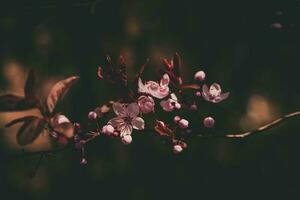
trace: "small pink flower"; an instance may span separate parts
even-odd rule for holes
[[[189,122],[185,119],[181,119],[178,123],[178,124],[181,129],[185,129],[188,128],[189,124]]]
[[[173,92],[170,96],[170,98],[166,100],[162,100],[160,103],[160,104],[164,111],[169,112],[173,111],[176,107],[176,109],[180,109],[181,108],[181,104],[178,103],[178,100],[175,94]]]
[[[92,111],[88,113],[88,118],[91,120],[96,120],[97,118],[97,113],[93,111]]]
[[[230,92],[222,93],[221,86],[219,84],[215,83],[211,85],[209,89],[207,85],[203,85],[202,91],[202,95],[205,100],[210,102],[217,103],[218,103],[228,98]]]
[[[138,98],[138,103],[140,110],[142,113],[146,113],[153,112],[154,110],[155,103],[152,97],[143,95]]]
[[[174,145],[173,148],[173,152],[177,154],[183,151],[183,148],[179,145]]]
[[[206,128],[212,128],[214,126],[215,122],[215,120],[211,117],[206,117],[203,121],[203,123]]]
[[[118,102],[114,102],[116,103],[113,103],[113,109],[117,117],[113,118],[107,123],[111,125],[119,132],[120,132],[120,137],[124,137],[126,135],[131,135],[132,131],[132,129],[140,130],[144,129],[144,120],[140,117],[138,117],[139,111],[139,107],[137,103],[126,104],[122,104]]]
[[[205,72],[203,71],[199,71],[195,73],[194,78],[196,80],[200,81],[204,81],[206,76]]]
[[[106,125],[102,127],[102,132],[106,135],[112,135],[114,132],[115,131],[113,126],[111,125]]]
[[[177,123],[181,120],[181,117],[179,116],[175,116],[174,118],[174,122]]]
[[[122,140],[123,144],[127,145],[131,143],[132,143],[132,137],[129,135],[124,135],[126,136],[122,137]]]
[[[144,84],[143,83],[141,79],[139,79],[138,84],[139,89],[137,90],[141,93],[143,93],[148,94],[156,98],[161,99],[165,97],[169,94],[169,87],[168,87],[170,80],[168,74],[164,74],[160,81],[160,84],[156,82],[152,81],[149,81]]]
[[[195,96],[200,97],[201,96],[201,92],[200,91],[196,91],[195,94]]]

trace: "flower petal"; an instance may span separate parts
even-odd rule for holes
[[[132,103],[128,105],[126,109],[126,114],[133,118],[135,118],[139,113],[139,107],[137,103]]]
[[[164,100],[160,102],[160,104],[164,111],[169,112],[173,111],[174,109],[174,105],[171,103],[175,102],[171,100],[173,99],[167,99],[169,100]]]
[[[221,87],[219,84],[215,83],[211,85],[209,91],[210,95],[213,97],[219,96],[221,93],[222,92]]]
[[[202,96],[206,101],[210,101],[209,93],[208,88],[206,84],[204,84],[202,88]]]
[[[116,118],[111,118],[113,119],[109,120],[107,124],[109,124],[113,126],[114,128],[119,129],[119,127],[123,125],[124,124],[124,120],[123,119],[119,117],[114,117]]]
[[[141,117],[137,117],[132,120],[132,124],[133,128],[137,130],[141,130],[144,129],[145,124],[143,119]]]
[[[122,104],[118,102],[114,102],[112,106],[114,111],[116,115],[121,115],[122,117],[125,113],[125,106]]]
[[[228,98],[229,96],[229,92],[225,93],[224,93],[218,96],[213,99],[212,100],[213,103],[218,103]]]
[[[121,125],[119,130],[120,132],[120,137],[123,137],[127,135],[131,135],[132,131],[132,126],[129,124],[125,124],[125,123]]]
[[[138,83],[138,91],[141,93],[147,93],[147,89],[145,85],[143,83],[141,79],[142,78],[139,78]]]
[[[169,85],[170,79],[168,74],[164,74],[160,81],[160,85],[161,87],[165,87]]]

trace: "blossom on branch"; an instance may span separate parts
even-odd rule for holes
[[[118,116],[109,120],[108,124],[112,125],[116,130],[120,132],[120,137],[123,137],[127,135],[131,135],[133,129],[140,130],[144,129],[144,120],[140,117],[138,117],[139,113],[140,113],[138,104],[136,103],[126,104],[122,104],[118,102],[114,102],[116,103],[113,103],[113,107],[114,113]]]

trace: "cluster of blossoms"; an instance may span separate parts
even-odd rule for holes
[[[198,111],[200,97],[209,102],[214,103],[218,103],[228,98],[229,93],[222,93],[221,86],[215,82],[209,86],[205,84],[206,79],[206,75],[204,71],[199,71],[194,74],[194,83],[185,84],[180,74],[180,69],[182,68],[180,56],[176,53],[172,60],[162,59],[162,63],[165,67],[159,71],[159,81],[142,81],[142,74],[147,63],[141,67],[134,80],[129,80],[126,73],[125,59],[121,55],[116,67],[109,56],[106,57],[107,67],[98,67],[97,75],[100,80],[109,82],[116,86],[116,90],[118,90],[120,98],[109,102],[99,107],[88,113],[88,117],[93,123],[94,127],[83,127],[78,123],[71,122],[65,115],[56,112],[56,105],[66,94],[79,77],[73,76],[58,82],[51,89],[44,104],[35,92],[35,77],[33,71],[30,71],[24,89],[25,97],[16,96],[9,94],[0,97],[0,111],[15,111],[36,108],[40,110],[42,117],[28,116],[16,119],[6,125],[8,127],[17,123],[24,122],[17,134],[17,140],[20,145],[25,145],[33,143],[40,133],[47,129],[50,136],[58,141],[60,145],[66,146],[72,143],[76,149],[80,149],[82,154],[81,164],[86,164],[87,160],[85,156],[84,148],[87,143],[102,135],[118,138],[126,145],[133,142],[132,134],[134,130],[140,131],[146,128],[170,143],[174,153],[180,153],[187,147],[186,138],[199,131],[198,125],[202,123],[204,128],[213,128],[216,120],[210,116],[204,116],[201,123],[193,123],[194,118],[191,116],[184,116],[183,111]]]
[[[166,68],[159,81],[154,81],[152,80],[144,82],[141,77],[141,73],[137,75],[137,89],[136,98],[131,98],[129,102],[123,102],[119,100],[115,102],[111,102],[111,106],[115,116],[111,119],[102,127],[101,132],[102,134],[115,137],[119,137],[124,144],[129,144],[133,141],[132,136],[132,132],[135,130],[141,130],[145,129],[145,120],[141,117],[146,117],[147,114],[156,116],[156,119],[154,128],[150,127],[148,129],[158,133],[159,135],[171,138],[174,153],[179,153],[188,146],[181,135],[179,139],[177,136],[176,129],[178,128],[180,132],[186,133],[191,132],[189,120],[174,114],[176,113],[187,108],[187,107],[187,103],[177,97],[176,91],[181,97],[185,89],[195,89],[194,96],[198,97],[202,96],[204,100],[214,103],[218,103],[228,98],[229,93],[222,93],[221,87],[219,84],[215,83],[208,87],[205,83],[201,86],[199,85],[206,81],[206,75],[204,71],[199,71],[195,73],[194,78],[196,82],[195,84],[186,85],[182,84],[181,77],[175,73],[174,66],[174,60],[180,59],[177,53],[171,63],[167,59],[163,59],[163,63]],[[172,125],[158,119],[158,111],[167,112],[174,115]],[[203,126],[207,128],[212,128],[216,122],[213,117],[208,116],[203,119]],[[98,72],[98,77],[105,80],[105,76],[102,67],[99,67]],[[89,113],[89,118],[94,121],[97,117],[96,110]],[[197,105],[194,101],[188,108],[191,110],[199,110]],[[106,75],[106,77],[118,76],[116,74]],[[130,89],[128,95],[136,92]],[[179,88],[175,86],[179,84]],[[125,77],[124,75],[119,77]]]

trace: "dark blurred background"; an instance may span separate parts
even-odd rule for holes
[[[226,102],[216,105],[204,103],[199,109],[204,115],[199,117],[199,124],[206,115],[214,116],[217,121],[215,131],[219,133],[236,132],[255,128],[280,116],[300,109],[299,69],[300,0],[264,1],[228,1],[123,0],[74,0],[62,1],[46,0],[8,1],[2,0],[0,11],[0,28],[1,94],[8,93],[23,95],[22,88],[29,68],[35,69],[39,76],[39,88],[41,96],[46,96],[50,86],[56,81],[73,74],[81,75],[81,79],[72,90],[59,110],[67,114],[72,120],[87,123],[87,112],[111,98],[110,86],[97,80],[96,73],[97,66],[104,63],[104,58],[107,53],[116,59],[120,53],[125,54],[128,65],[129,76],[133,77],[134,73],[149,56],[151,61],[144,75],[145,79],[152,77],[156,68],[162,67],[159,61],[160,57],[171,57],[175,51],[182,55],[185,68],[184,77],[187,82],[192,81],[193,73],[200,69],[206,71],[209,83],[217,82],[222,84],[224,90],[232,93]],[[300,174],[299,139],[300,123],[299,119],[292,119],[261,135],[242,140],[208,139],[195,138],[189,141],[189,148],[180,155],[173,155],[169,147],[163,144],[153,133],[135,134],[133,144],[125,146],[118,141],[102,138],[88,146],[88,166],[79,166],[79,153],[70,150],[50,157],[43,161],[34,178],[28,177],[38,160],[38,156],[11,160],[0,159],[0,191],[1,199],[53,199],[82,199],[92,197],[96,199],[169,199],[254,198],[265,198],[278,197],[282,199],[289,199],[293,196],[298,195]],[[18,113],[0,113],[1,135],[1,155],[20,152],[15,140],[17,128],[7,130],[1,127],[11,119],[30,113],[38,113],[34,110]],[[41,136],[35,143],[26,148],[33,150],[49,147],[50,143]]]

